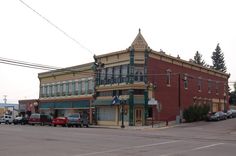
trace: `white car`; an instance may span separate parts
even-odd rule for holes
[[[9,115],[5,115],[1,117],[0,118],[0,123],[10,124],[13,123],[13,116]]]

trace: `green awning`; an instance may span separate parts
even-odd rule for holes
[[[81,100],[79,101],[72,101],[56,102],[44,102],[39,104],[39,108],[42,109],[53,109],[68,108],[88,108],[89,106],[90,101],[88,100]]]

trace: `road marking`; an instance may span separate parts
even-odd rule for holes
[[[206,145],[208,146],[203,146],[191,149],[190,150],[178,151],[171,153],[163,154],[159,156],[168,156],[176,154],[184,153],[188,152],[195,151],[208,148],[221,145],[226,144],[224,143],[215,143],[217,144]]]
[[[215,146],[221,145],[225,143],[215,143],[217,144],[213,144],[205,146],[195,148],[190,151],[192,151],[199,150],[212,147]]]
[[[148,147],[161,145],[173,143],[180,142],[180,140],[174,140],[172,141],[165,142],[150,144],[142,145],[127,147],[110,150],[97,152],[95,152],[87,153],[75,155],[73,156],[86,156],[100,154],[110,153],[112,152],[121,151],[129,149],[134,149]]]

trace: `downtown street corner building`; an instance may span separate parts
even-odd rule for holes
[[[69,115],[75,113],[79,113],[81,114],[86,112],[88,115],[90,124],[92,124],[94,117],[94,107],[93,103],[94,87],[94,76],[93,63],[89,63],[76,66],[54,70],[38,74],[38,76],[40,83],[39,108],[39,112],[43,114],[49,114],[55,117],[61,117]]]
[[[167,55],[162,51],[157,52],[150,48],[139,30],[138,34],[130,47],[124,50],[96,56],[94,61],[97,65],[96,72],[96,98],[94,102],[96,110],[96,115],[97,123],[101,125],[121,125],[122,118],[125,125],[134,126],[148,125],[154,122],[169,121],[175,121],[181,122],[183,115],[183,110],[187,108],[191,105],[210,105],[210,111],[214,112],[228,109],[228,95],[227,87],[229,74],[221,72],[183,60],[178,57],[174,57]]]
[[[168,55],[162,51],[155,51],[150,48],[139,30],[139,32],[129,48],[123,50],[94,56],[94,62],[90,63],[42,73],[38,75],[40,82],[40,94],[38,106],[40,113],[44,113],[51,114],[55,117],[60,116],[66,116],[72,113],[82,113],[85,111],[89,114],[90,120],[90,124],[95,123],[99,125],[108,125],[119,126],[123,123],[127,126],[139,126],[148,125],[154,122],[182,120],[183,116],[183,111],[191,105],[210,105],[210,111],[214,112],[228,109],[228,82],[229,74],[218,71],[180,59],[180,57],[175,57]]]

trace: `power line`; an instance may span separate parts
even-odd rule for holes
[[[133,76],[131,77],[140,76],[142,75],[119,74],[115,74],[113,73],[107,74],[109,73],[103,73],[100,71],[93,71],[92,73],[88,71],[83,71],[70,68],[61,68],[53,66],[46,65],[33,63],[28,62],[24,61],[15,60],[6,58],[0,57],[0,63],[5,64],[17,66],[29,68],[35,69],[46,70],[52,70],[49,72],[57,72],[55,71],[61,72],[59,71],[65,72],[78,73],[81,75],[88,76],[92,74],[99,74],[100,76],[104,76],[104,78],[107,76],[111,76],[116,78],[117,76],[121,77],[128,76],[128,77]],[[197,77],[193,75],[186,74],[187,77],[191,79],[197,79],[201,80],[214,82],[219,83],[225,83],[225,81],[210,80],[210,79],[205,78],[201,77]],[[147,77],[154,77],[154,79],[157,77],[163,76],[167,76],[169,74],[167,73],[155,73],[151,74],[146,74]],[[184,73],[171,73],[171,76],[179,75],[180,74],[184,76]],[[229,81],[228,84],[232,84],[236,83],[236,81]],[[142,76],[144,76],[143,74]]]
[[[80,43],[80,42],[70,35],[65,31],[51,21],[47,18],[34,9],[22,0],[19,0],[20,2],[35,13],[43,19],[48,23],[51,25],[66,36],[67,37],[73,41],[77,44],[82,48],[86,50],[92,54],[93,56],[94,54],[94,53],[86,47]]]
[[[61,68],[57,67],[45,65],[33,63],[22,61],[16,60],[5,58],[0,57],[0,63],[6,64],[19,66],[33,68],[41,69],[41,68],[45,70],[52,70],[59,69]]]

